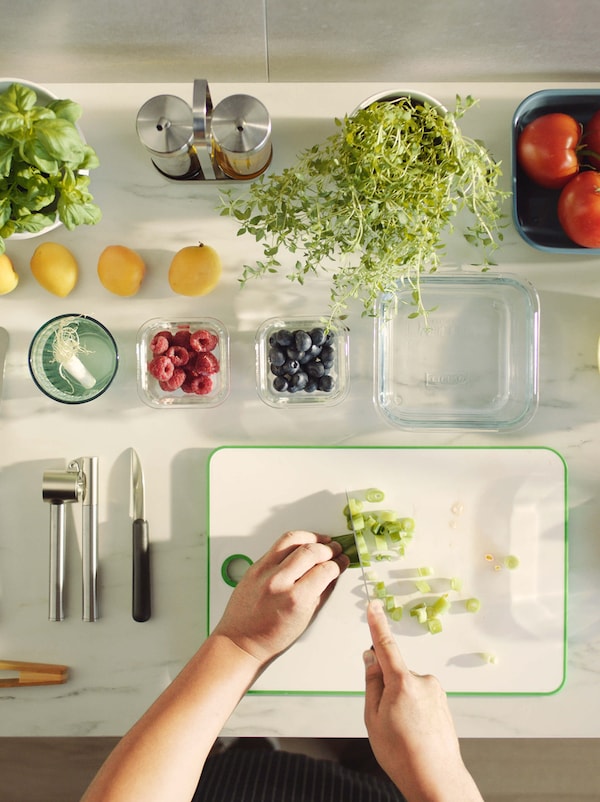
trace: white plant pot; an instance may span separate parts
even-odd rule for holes
[[[417,90],[407,89],[397,89],[395,90],[385,90],[374,94],[362,101],[353,113],[359,110],[367,108],[377,102],[394,102],[401,98],[407,97],[417,101],[426,102],[439,110],[441,114],[446,114],[448,110],[438,100],[427,94]]]
[[[52,100],[56,100],[59,98],[44,87],[33,82],[17,78],[0,78],[0,93],[4,92],[10,85],[17,83],[32,89],[37,94],[37,104],[44,105]],[[52,224],[37,232],[29,232],[15,233],[5,239],[13,241],[35,238],[44,235],[60,227],[62,224],[57,213],[55,220]],[[77,124],[77,128],[83,141],[85,141],[81,130]],[[88,171],[81,170],[81,173],[86,174]]]

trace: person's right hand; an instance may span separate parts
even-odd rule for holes
[[[408,669],[391,631],[382,604],[373,600],[368,607],[368,620],[374,648],[364,653],[366,674],[365,720],[372,748],[379,764],[410,802],[476,802],[481,802],[482,798],[461,757],[459,745],[445,694],[436,677],[416,675]]]

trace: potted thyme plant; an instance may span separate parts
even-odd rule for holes
[[[363,304],[362,315],[373,315],[375,301],[381,292],[395,292],[400,284],[411,286],[415,317],[424,312],[419,285],[420,274],[438,269],[444,250],[444,236],[453,229],[458,213],[467,220],[463,233],[470,244],[483,250],[482,268],[490,264],[490,255],[502,240],[502,202],[508,194],[498,187],[501,169],[483,144],[462,134],[457,122],[476,100],[457,97],[455,111],[446,111],[442,106],[399,93],[397,99],[368,102],[343,120],[336,119],[337,132],[299,154],[296,163],[277,174],[264,174],[240,196],[229,190],[222,194],[221,215],[231,215],[239,224],[238,234],[251,234],[263,248],[264,259],[244,266],[240,282],[280,271],[283,251],[295,255],[296,261],[286,277],[302,284],[308,275],[326,272],[331,276],[330,309],[332,316],[343,317],[352,298]]]

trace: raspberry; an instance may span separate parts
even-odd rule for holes
[[[208,375],[202,375],[195,378],[190,382],[193,394],[202,395],[206,395],[210,393],[212,389],[213,385],[212,380]]]
[[[179,329],[172,337],[171,344],[183,347],[189,350],[190,344],[190,334],[189,330],[185,329]]]
[[[169,347],[165,355],[170,358],[173,363],[174,367],[180,367],[185,365],[189,362],[190,354],[186,348],[182,346],[173,345]]]
[[[172,392],[180,388],[186,380],[186,374],[184,369],[180,367],[176,367],[173,372],[171,378],[165,381],[160,381],[159,385],[162,390],[166,392]]]
[[[157,356],[166,352],[170,345],[171,336],[169,332],[158,332],[152,339],[150,343],[150,350]]]
[[[171,360],[167,356],[161,355],[153,358],[148,364],[148,370],[153,377],[160,381],[168,381],[173,375],[175,369]]]
[[[220,367],[218,359],[213,353],[206,352],[202,352],[197,354],[194,364],[194,371],[199,374],[213,374],[219,372]]]
[[[189,344],[192,349],[199,352],[209,352],[214,350],[218,342],[218,336],[212,332],[202,329],[191,334]]]

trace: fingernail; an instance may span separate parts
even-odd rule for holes
[[[363,660],[366,668],[367,667],[374,665],[376,661],[376,657],[374,652],[371,648],[363,653]]]

